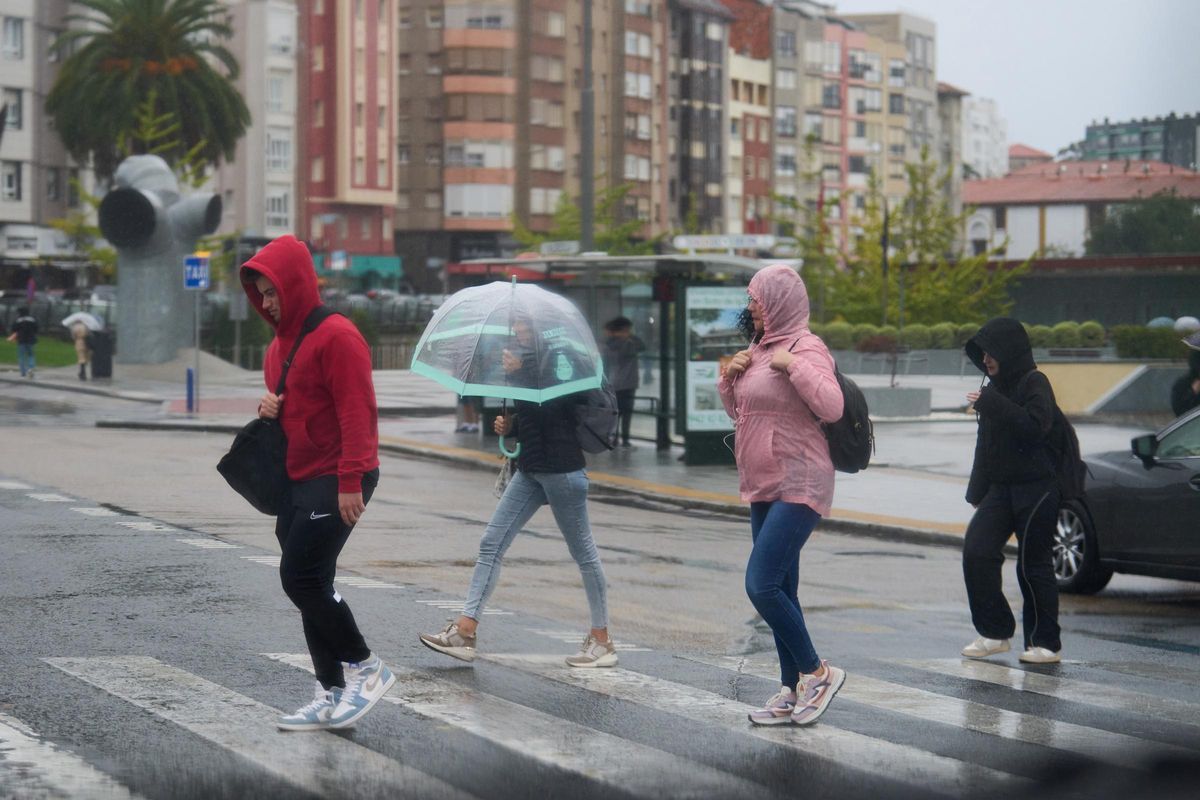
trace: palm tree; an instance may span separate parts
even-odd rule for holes
[[[235,145],[250,123],[250,111],[232,82],[240,71],[235,57],[219,42],[232,36],[226,10],[218,0],[75,0],[89,11],[68,15],[67,22],[75,26],[58,37],[53,46],[61,53],[68,53],[45,104],[67,149],[79,163],[90,163],[99,178],[111,177],[123,155],[146,152],[146,143],[134,135],[139,105],[153,97],[156,114],[172,116],[179,127],[172,141],[154,151],[173,165],[194,149],[201,160],[212,165],[233,157]]]

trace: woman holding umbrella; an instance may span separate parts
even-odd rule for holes
[[[438,634],[422,634],[419,640],[429,648],[465,661],[475,660],[476,634],[479,617],[497,582],[503,555],[519,532],[541,506],[549,503],[557,524],[580,571],[590,610],[591,627],[578,653],[565,659],[571,667],[612,667],[618,662],[616,651],[609,635],[605,576],[588,521],[587,502],[588,483],[583,452],[576,437],[575,396],[570,394],[539,403],[515,399],[515,414],[504,413],[495,420],[494,431],[502,437],[515,433],[518,443],[514,472],[483,534],[462,614]],[[526,386],[549,380],[568,381],[576,371],[571,354],[560,350],[540,354],[530,318],[518,318],[512,325],[512,339],[501,355],[501,367],[511,385]]]

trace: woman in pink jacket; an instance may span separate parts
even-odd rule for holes
[[[812,724],[822,715],[844,681],[844,671],[819,658],[809,636],[797,596],[800,551],[822,515],[829,513],[834,485],[834,470],[820,423],[839,420],[844,403],[832,359],[823,341],[808,329],[809,301],[802,278],[789,266],[777,265],[760,270],[750,282],[748,313],[753,323],[750,348],[736,353],[722,371],[718,386],[727,413],[735,420],[735,451],[742,499],[750,503],[753,546],[746,570],[746,591],[754,607],[772,629],[780,661],[782,689],[748,718],[754,724]]]

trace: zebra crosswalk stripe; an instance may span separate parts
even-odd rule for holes
[[[1182,747],[1143,740],[1133,736],[1008,710],[939,694],[908,685],[879,680],[855,673],[839,693],[840,698],[903,715],[1008,739],[1078,754],[1132,768],[1146,768],[1149,757],[1171,754],[1187,757],[1195,756],[1194,752]],[[778,667],[740,657],[716,656],[688,656],[689,660],[773,680],[778,680]]]
[[[231,751],[275,777],[319,795],[342,794],[348,786],[374,787],[381,797],[427,797],[457,800],[470,796],[431,776],[335,735],[305,735],[276,731],[274,722],[281,712],[219,685],[150,657],[138,656],[45,658],[48,664],[91,685],[180,726],[203,739]]]
[[[548,766],[581,774],[600,784],[638,795],[737,798],[763,798],[765,788],[739,777],[657,749],[637,743],[441,679],[430,673],[388,663],[398,681],[382,700],[406,708],[422,716],[465,731]],[[267,654],[263,656],[312,672],[311,658],[306,654]]]
[[[0,713],[0,795],[7,797],[58,797],[87,798],[91,800],[134,800],[140,797],[104,773],[97,770],[85,761],[41,739],[21,721],[11,716]]]
[[[1067,679],[984,661],[972,661],[956,659],[933,659],[929,660],[903,660],[901,664],[954,677],[981,681],[1020,691],[1029,692],[1077,703],[1104,708],[1111,711],[1134,713],[1193,727],[1200,727],[1200,705],[1187,702],[1133,691],[1114,686],[1097,684],[1075,679]]]
[[[757,727],[748,722],[745,716],[753,707],[717,694],[625,669],[564,669],[560,656],[491,654],[480,654],[476,657],[555,681],[708,724],[720,724],[723,729],[762,739],[847,768],[860,770],[931,791],[962,797],[982,786],[1016,789],[1029,783],[1026,779],[988,767],[924,751],[914,747],[824,725],[811,730],[794,726]]]

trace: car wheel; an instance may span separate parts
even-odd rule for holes
[[[1053,562],[1056,579],[1060,591],[1069,593],[1092,594],[1104,588],[1112,577],[1112,571],[1100,565],[1095,535],[1089,516],[1081,504],[1074,501],[1069,501],[1060,506],[1053,546]]]

